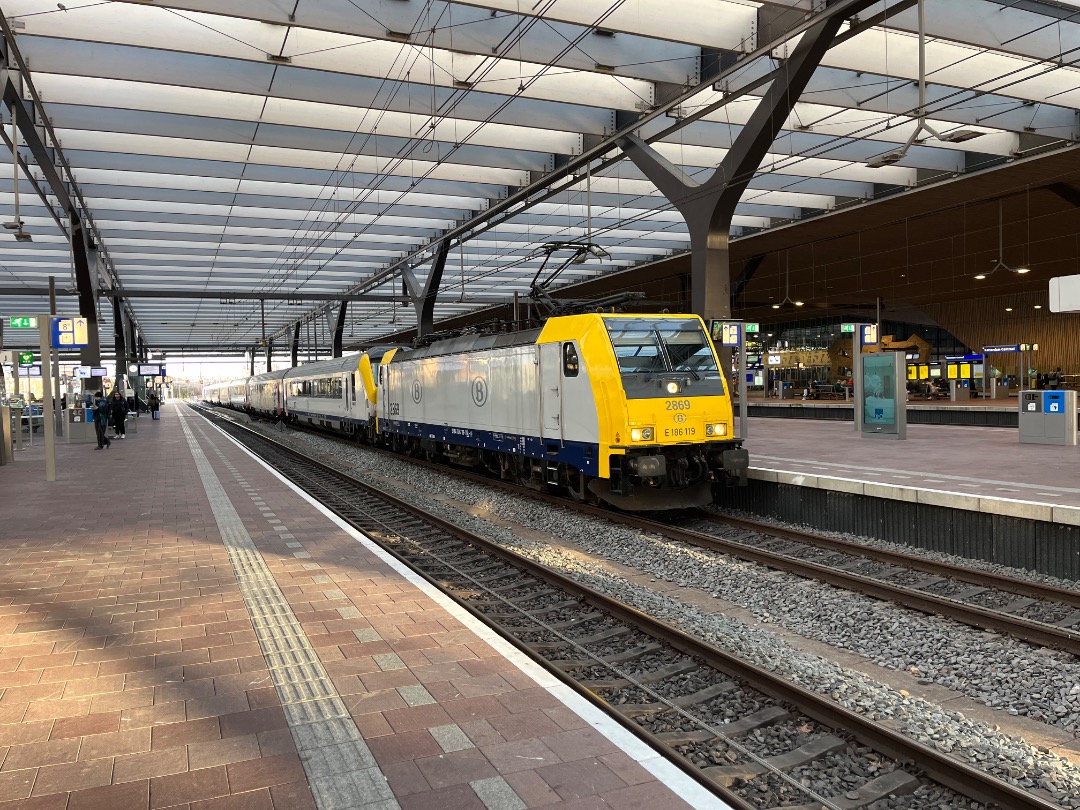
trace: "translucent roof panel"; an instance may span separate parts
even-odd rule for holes
[[[435,316],[450,317],[525,293],[551,241],[592,241],[610,255],[569,268],[558,283],[567,284],[688,250],[689,236],[683,217],[609,139],[627,125],[688,176],[706,181],[739,137],[800,35],[771,42],[822,5],[801,0],[583,0],[535,5],[505,0],[325,0],[283,3],[260,0],[198,0],[139,2],[8,0],[3,9],[64,156],[100,252],[100,286],[123,297],[147,346],[166,351],[199,347],[241,351],[260,344],[264,330],[279,342],[298,320],[324,343],[337,296],[352,295],[346,327],[354,340],[371,340],[413,324],[414,308],[403,301],[402,272],[423,284],[441,239],[452,242]],[[1080,44],[1080,2],[926,0],[926,109],[919,107],[917,14],[898,0],[885,0],[866,13],[904,7],[830,48],[742,195],[731,226],[734,238],[932,182],[1080,140],[1080,73],[1073,56]],[[31,243],[0,236],[0,306],[5,314],[48,307],[39,290],[56,278],[63,312],[76,305],[66,222],[38,169],[20,182],[17,213],[9,151],[0,171],[0,216],[23,222]],[[112,306],[103,294],[98,303],[103,344],[112,344]],[[562,170],[586,152],[595,158],[568,176]],[[726,71],[721,82],[704,80],[719,64]],[[878,160],[903,148],[900,160]]]

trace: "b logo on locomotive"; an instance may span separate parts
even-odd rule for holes
[[[418,380],[414,380],[412,387],[412,396],[414,403],[419,404],[422,398],[423,391],[421,382]]]
[[[486,381],[483,377],[478,377],[473,380],[472,389],[472,397],[475,405],[480,407],[485,404],[488,397],[488,391]]]

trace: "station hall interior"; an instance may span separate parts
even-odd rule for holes
[[[310,452],[324,477],[348,473],[468,522],[496,519],[494,532],[560,549],[540,562],[587,556],[590,577],[620,576],[710,620],[729,613],[768,633],[768,611],[682,574],[637,570],[632,555],[607,566],[582,527],[602,515],[534,525],[523,507],[475,493],[464,474],[477,472],[585,506],[650,514],[696,508],[966,560],[1074,587],[1080,575],[1080,485],[1076,484],[1080,366],[1080,0],[181,0],[0,0],[0,808],[330,808],[740,807],[714,763],[674,764],[630,720],[611,721],[594,694],[625,686],[612,675],[584,697],[503,630],[493,630],[380,541],[394,532],[349,518],[344,497],[306,489],[271,453]],[[964,797],[996,806],[1080,808],[1074,694],[1006,717],[940,661],[933,672],[885,646],[839,664],[929,705],[938,700],[1043,752],[1030,774]],[[901,787],[946,808],[959,777],[932,788],[896,777],[859,797],[859,808]],[[486,350],[522,364],[508,394],[467,364]],[[634,359],[647,350],[619,331],[622,317],[655,335],[657,372]],[[399,456],[451,465],[435,483],[398,470]],[[677,368],[678,340],[696,341],[700,322],[703,365]],[[512,417],[457,424],[459,410],[500,404]],[[1054,614],[1060,637],[1075,635],[1080,609],[1067,600]],[[811,656],[835,638],[804,640],[784,639]],[[718,390],[724,400],[705,416],[693,410]],[[1048,642],[1073,666],[1071,640]],[[253,450],[268,436],[291,450]],[[115,469],[123,486],[94,486]]]

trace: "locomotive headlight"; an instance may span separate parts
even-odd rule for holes
[[[666,389],[668,393],[673,395],[679,393],[681,389],[679,383],[675,381],[671,381],[666,384]]]
[[[727,432],[727,425],[724,423],[719,423],[715,424],[710,424],[706,425],[706,437],[721,436],[725,436]]]
[[[633,428],[631,431],[631,436],[633,441],[652,441],[654,434],[654,430],[651,426],[644,428]]]

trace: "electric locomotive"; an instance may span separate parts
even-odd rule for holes
[[[597,499],[631,510],[654,510],[703,505],[711,501],[714,482],[745,482],[749,456],[733,433],[733,411],[713,345],[698,316],[587,314],[550,317],[542,328],[510,334],[470,335],[437,342],[423,348],[386,352],[379,367],[377,439],[405,452],[444,457],[458,464],[483,467],[534,488],[563,487],[576,499]]]

